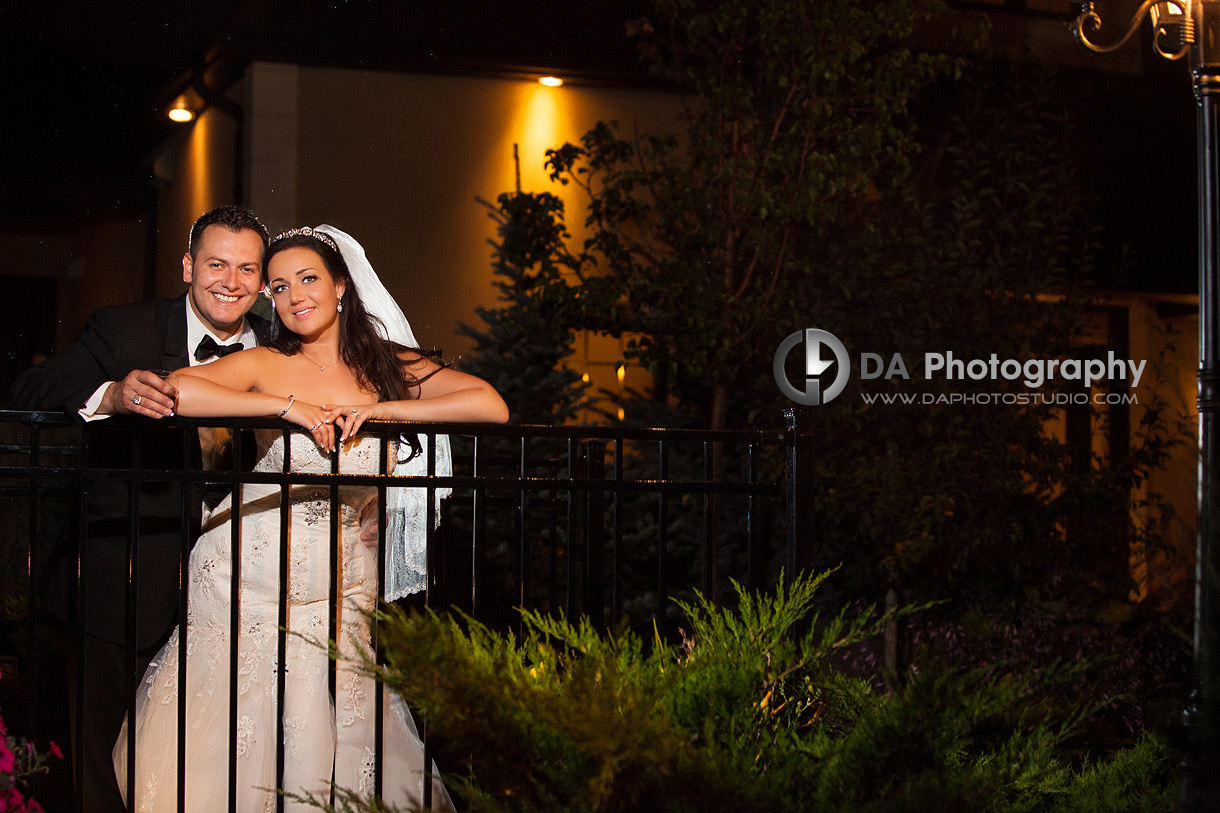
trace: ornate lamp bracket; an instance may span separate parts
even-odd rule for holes
[[[1090,39],[1087,29],[1095,33],[1100,30],[1102,22],[1095,10],[1093,1],[1089,0],[1083,7],[1082,13],[1074,20],[1073,31],[1076,39],[1088,50],[1098,53],[1110,53],[1120,48],[1132,38],[1145,18],[1152,12],[1154,28],[1153,47],[1160,56],[1170,60],[1182,59],[1188,52],[1194,41],[1194,23],[1188,0],[1145,0],[1136,12],[1124,36],[1116,43],[1109,45],[1100,45]],[[1162,45],[1162,39],[1170,36],[1169,22],[1180,24],[1180,47],[1176,50],[1166,50]],[[1158,6],[1173,6],[1181,10],[1181,15],[1159,14],[1152,10]]]

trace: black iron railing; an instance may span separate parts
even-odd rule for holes
[[[709,431],[607,427],[367,423],[364,430],[386,441],[414,432],[429,449],[437,434],[449,434],[454,448],[453,474],[390,477],[384,452],[379,474],[341,472],[336,454],[329,474],[292,473],[287,458],[282,472],[202,470],[194,464],[165,467],[167,445],[176,445],[178,461],[197,460],[200,421],[127,421],[130,442],[122,455],[97,449],[101,430],[54,413],[0,412],[0,497],[7,520],[2,524],[4,627],[0,642],[0,705],[11,726],[37,738],[57,724],[39,720],[48,707],[35,690],[64,653],[49,651],[43,619],[57,613],[73,632],[69,646],[83,647],[85,614],[80,587],[91,579],[90,533],[126,535],[126,589],[114,608],[126,618],[129,715],[144,666],[136,651],[143,561],[151,535],[173,540],[179,617],[185,619],[190,585],[186,575],[203,493],[254,483],[280,486],[280,585],[288,584],[289,490],[306,487],[328,491],[332,516],[339,512],[340,487],[374,487],[384,507],[387,487],[425,487],[429,512],[436,510],[435,489],[454,490],[442,504],[440,522],[427,521],[428,586],[417,601],[435,609],[458,608],[491,627],[511,628],[519,607],[586,615],[598,628],[621,620],[674,633],[674,599],[700,591],[714,600],[731,594],[730,579],[751,587],[770,584],[781,567],[791,572],[811,565],[813,544],[812,457],[808,410],[789,410],[785,431]],[[287,450],[289,427],[278,420],[223,420],[233,432],[233,460],[249,458],[253,430],[282,432]],[[69,613],[47,603],[64,600],[44,586],[51,572],[68,573]],[[179,702],[178,789],[183,799],[185,702]],[[238,624],[240,555],[232,563],[231,626]],[[237,681],[230,675],[230,743],[237,742]],[[167,536],[163,515],[167,492],[177,507],[177,523]],[[331,573],[338,573],[339,524],[331,522]],[[332,579],[329,638],[336,639],[337,579]],[[241,508],[232,512],[232,550],[240,551]],[[67,682],[78,690],[87,678],[80,656]],[[136,742],[128,742],[128,786],[133,783]],[[280,629],[287,627],[287,592],[280,590]],[[380,747],[383,698],[378,691],[375,719]],[[231,635],[230,669],[237,670],[237,636]],[[283,730],[279,730],[278,777],[283,770]],[[277,662],[284,663],[285,634],[280,631]],[[180,669],[178,697],[185,697],[186,669]],[[185,662],[186,634],[179,636],[180,662]],[[382,771],[378,752],[375,787],[380,791]],[[236,755],[230,755],[229,777],[236,777]],[[383,547],[386,522],[383,516],[377,532]],[[333,664],[328,678],[333,698],[336,678]],[[115,493],[125,496],[126,506],[115,505]]]

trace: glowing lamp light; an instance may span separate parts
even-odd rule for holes
[[[1150,18],[1155,29],[1161,19],[1171,17],[1178,17],[1185,16],[1189,8],[1189,0],[1187,0],[1187,4],[1185,8],[1181,7],[1176,4],[1168,2],[1156,4],[1149,9]]]
[[[625,364],[621,363],[616,366],[616,373],[618,381],[621,384],[625,381]]]
[[[191,121],[194,117],[194,113],[187,105],[184,97],[179,96],[175,101],[168,113],[169,118],[174,121],[182,123]]]
[[[563,81],[561,78],[553,76],[545,76],[538,79],[539,83],[547,87],[559,87],[563,85]]]

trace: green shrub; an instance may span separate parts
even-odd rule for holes
[[[629,633],[599,634],[588,624],[526,612],[523,638],[493,632],[468,618],[408,613],[391,606],[376,617],[386,663],[369,667],[427,717],[434,753],[452,790],[473,810],[866,811],[984,810],[988,811],[1169,810],[1174,796],[1171,765],[1158,741],[1146,736],[1134,747],[1081,766],[1072,765],[1065,742],[1091,707],[1064,697],[1073,673],[1061,667],[1027,679],[994,670],[916,675],[899,693],[887,695],[835,668],[836,653],[876,633],[885,616],[819,618],[811,607],[825,573],[758,595],[738,589],[740,606],[729,612],[700,599],[681,606],[687,617],[680,645]],[[339,809],[383,809],[348,796]]]
[[[1051,809],[1063,813],[1136,813],[1174,809],[1178,789],[1172,764],[1161,741],[1146,734],[1133,747],[1120,751],[1108,760],[1101,760],[1086,766],[1075,776],[1073,784]]]

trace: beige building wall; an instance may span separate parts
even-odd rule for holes
[[[83,322],[83,316],[77,321],[77,301],[88,296],[91,289],[83,245],[78,235],[71,233],[39,232],[0,233],[0,273],[7,276],[54,278],[57,290],[55,317],[57,322],[55,336],[57,348],[64,346]],[[16,360],[18,367],[32,360]]]
[[[1156,392],[1164,406],[1166,418],[1187,430],[1188,434],[1162,470],[1153,472],[1137,494],[1137,499],[1159,494],[1174,508],[1165,530],[1166,550],[1133,551],[1133,570],[1146,595],[1159,603],[1181,602],[1185,607],[1192,603],[1197,521],[1198,453],[1197,439],[1198,297],[1130,294],[1119,298],[1128,301],[1130,357],[1149,361],[1139,390],[1142,404],[1131,412],[1133,442],[1139,440],[1140,422],[1150,402],[1145,397]],[[1156,523],[1160,518],[1158,513],[1143,507],[1133,517],[1138,526]]]
[[[154,163],[154,174],[159,184],[157,216],[155,290],[156,296],[176,296],[185,290],[182,274],[182,258],[187,249],[190,226],[199,215],[217,206],[234,202],[235,174],[234,151],[236,124],[230,115],[211,107],[184,128],[180,135],[162,149]],[[131,299],[143,299],[142,294]]]
[[[1142,424],[1150,408],[1157,407],[1163,427],[1179,441],[1162,470],[1154,471],[1133,493],[1132,525],[1137,529],[1157,530],[1163,522],[1163,549],[1147,550],[1132,541],[1130,563],[1136,586],[1132,599],[1149,599],[1160,605],[1192,601],[1195,549],[1198,452],[1195,433],[1197,425],[1196,380],[1198,365],[1198,298],[1192,295],[1112,291],[1097,298],[1098,308],[1081,338],[1091,346],[1118,351],[1124,341],[1110,332],[1122,324],[1126,333],[1126,358],[1145,365],[1138,387],[1118,387],[1115,392],[1132,396],[1136,400],[1128,405],[1093,405],[1090,415],[1093,465],[1125,465],[1125,461],[1113,459],[1107,430],[1117,410],[1126,410],[1129,447],[1134,454],[1148,441],[1148,429]],[[1065,412],[1047,423],[1047,433],[1063,441],[1066,437]],[[1106,394],[1106,387],[1093,387],[1094,396]],[[1170,506],[1167,515],[1160,512],[1160,503]],[[1111,319],[1115,310],[1119,315],[1118,326]]]
[[[495,305],[490,258],[495,226],[478,199],[490,201],[516,187],[513,147],[518,144],[523,190],[554,192],[566,201],[574,241],[583,239],[584,200],[579,189],[550,182],[543,167],[546,149],[577,139],[599,120],[619,120],[625,133],[675,129],[680,102],[673,94],[574,86],[547,88],[534,81],[297,67],[258,63],[251,67],[252,106],[249,125],[252,145],[250,200],[272,230],[327,222],[349,232],[364,244],[370,259],[409,318],[422,345],[441,348],[451,359],[470,349],[470,341],[456,333],[460,321],[481,326],[473,309]]]
[[[100,306],[144,299],[146,284],[146,232],[144,219],[139,218],[109,220],[66,232],[9,232],[0,234],[0,275],[53,278],[57,288],[55,308],[55,344],[60,349],[68,344],[93,310]]]
[[[146,299],[147,286],[147,265],[145,260],[148,241],[144,219],[130,219],[89,225],[76,234],[78,260],[69,269],[70,294],[59,296],[66,310],[65,321],[73,325],[59,337],[70,340],[92,312],[100,306]]]

